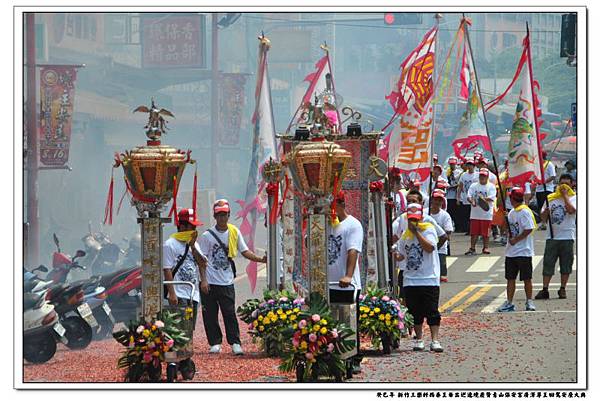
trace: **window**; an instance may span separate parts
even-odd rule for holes
[[[67,14],[66,35],[71,37],[93,41],[96,41],[97,31],[97,24],[96,15],[78,14],[71,14]]]

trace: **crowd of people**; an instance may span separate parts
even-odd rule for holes
[[[533,233],[537,228],[547,231],[543,262],[543,288],[534,299],[549,299],[548,288],[558,260],[560,268],[561,282],[557,298],[566,299],[566,287],[574,260],[574,247],[576,228],[576,170],[574,161],[565,162],[566,171],[556,184],[556,168],[544,151],[544,182],[537,182],[534,178],[516,185],[509,180],[507,160],[500,172],[479,152],[475,152],[472,157],[448,157],[447,166],[439,165],[435,154],[430,178],[422,182],[401,173],[399,169],[392,167],[389,171],[391,194],[390,199],[394,204],[393,243],[392,249],[397,266],[400,296],[415,319],[415,333],[413,349],[419,351],[424,349],[422,325],[426,318],[431,332],[430,351],[443,352],[438,336],[441,319],[439,311],[440,284],[448,281],[447,256],[451,254],[452,245],[451,236],[461,232],[470,237],[470,245],[463,256],[478,255],[477,244],[480,237],[482,242],[481,255],[490,254],[490,237],[505,246],[506,301],[498,308],[497,312],[509,312],[517,310],[513,302],[517,277],[523,282],[526,296],[525,311],[534,311],[532,278],[534,249]],[[532,192],[535,196],[537,218],[529,205],[533,198]],[[460,249],[457,254],[464,254]]]
[[[557,297],[566,298],[566,286],[573,266],[576,216],[575,174],[563,173],[556,186],[556,168],[550,160],[545,161],[545,183],[527,182],[520,186],[512,185],[508,179],[508,164],[500,171],[495,171],[494,166],[478,152],[472,157],[461,158],[449,157],[446,166],[439,165],[435,156],[431,176],[422,182],[405,176],[396,168],[389,169],[390,201],[393,205],[392,250],[398,273],[399,294],[414,319],[414,351],[424,351],[423,324],[426,319],[431,331],[430,351],[444,352],[439,337],[441,315],[439,311],[440,284],[448,281],[447,256],[453,253],[451,236],[463,232],[470,237],[470,245],[464,256],[478,255],[477,245],[480,236],[482,240],[481,255],[490,254],[490,236],[505,246],[505,271],[507,299],[497,312],[508,312],[516,310],[513,300],[517,277],[524,283],[526,298],[525,311],[534,310],[532,280],[534,248],[533,234],[540,219],[540,230],[548,230],[543,262],[543,288],[534,299],[549,299],[548,288],[558,260],[562,283]],[[191,209],[184,209],[178,212],[177,231],[163,245],[165,280],[189,281],[195,284],[197,290],[169,285],[165,296],[172,306],[193,300],[194,323],[200,305],[211,354],[221,352],[223,339],[218,317],[220,311],[223,319],[227,341],[235,355],[243,354],[235,308],[234,279],[236,275],[235,259],[238,254],[251,261],[266,263],[267,256],[258,256],[248,248],[238,228],[229,223],[230,209],[228,200],[220,199],[212,205],[215,225],[198,237],[196,229],[198,224]],[[339,283],[330,289],[330,299],[335,302],[357,302],[361,289],[359,259],[363,244],[363,228],[360,221],[346,212],[344,190],[334,195],[332,205],[335,215],[328,241],[328,280]],[[528,205],[536,193],[538,219]],[[359,371],[360,353],[355,359],[355,367]]]

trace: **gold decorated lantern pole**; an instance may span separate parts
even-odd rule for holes
[[[313,136],[313,142],[302,142],[295,147],[285,162],[291,174],[295,188],[299,188],[303,192],[308,210],[308,230],[309,278],[308,282],[309,294],[317,292],[329,303],[328,270],[328,241],[331,224],[330,205],[335,195],[341,188],[351,160],[351,154],[338,144],[324,140],[321,136]]]
[[[284,171],[281,163],[271,158],[264,165],[262,173],[262,177],[267,185],[266,190],[268,197],[268,217],[267,221],[268,233],[267,281],[269,290],[278,290],[278,266],[279,254],[277,244],[277,220],[279,208],[279,186],[284,177]]]
[[[145,127],[148,139],[145,146],[139,146],[115,156],[114,168],[123,167],[127,189],[132,195],[131,201],[138,214],[138,222],[141,226],[142,272],[142,316],[148,321],[153,320],[162,309],[163,293],[162,248],[162,224],[170,222],[171,218],[161,218],[161,213],[169,201],[173,198],[173,205],[169,214],[173,213],[177,220],[176,199],[177,189],[187,163],[194,163],[190,156],[191,150],[184,151],[161,143],[161,137],[166,133],[167,123],[165,116],[175,117],[170,111],[157,107],[153,99],[150,106],[139,106],[133,112],[146,112],[150,116]]]

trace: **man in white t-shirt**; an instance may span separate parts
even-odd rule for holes
[[[441,273],[440,282],[448,282],[448,274],[446,261],[451,233],[454,231],[452,220],[450,215],[443,207],[446,200],[443,190],[437,189],[432,193],[431,206],[427,214],[429,214],[445,232],[448,239],[438,250],[440,265],[440,275]]]
[[[394,232],[393,240],[395,244],[401,237],[408,227],[408,219],[406,212],[393,221],[393,234]],[[447,236],[443,228],[439,226],[433,217],[426,213],[423,217],[423,222],[433,224],[438,239],[437,248],[441,248],[447,239]],[[407,193],[407,200],[409,204],[416,204],[423,205],[423,196],[421,192],[416,189],[413,189]],[[398,261],[398,265],[399,271],[398,276],[398,280],[400,292],[400,297],[404,299],[403,286],[403,272],[405,268],[405,262],[401,261]]]
[[[541,217],[544,222],[550,219],[553,237],[551,237],[551,232],[547,230],[547,237],[545,247],[543,263],[543,289],[536,295],[535,299],[549,299],[549,294],[548,289],[551,279],[555,272],[555,267],[557,260],[559,261],[561,280],[561,286],[558,292],[559,299],[566,299],[566,288],[569,277],[572,272],[574,260],[574,244],[576,236],[576,195],[572,188],[573,184],[573,178],[568,174],[562,174],[560,178],[559,185],[556,192],[549,195],[548,198],[550,210],[544,205],[542,209]]]
[[[544,160],[544,173],[545,187],[543,183],[539,183],[536,188],[536,199],[538,208],[538,212],[542,210],[542,207],[545,203],[547,196],[555,190],[554,180],[556,179],[556,169],[553,163],[548,159],[547,151],[542,151],[542,157]],[[540,226],[540,230],[546,230],[546,226],[543,222]]]
[[[465,169],[460,176],[457,189],[457,215],[455,220],[456,226],[456,231],[469,233],[469,223],[468,225],[470,210],[470,204],[468,200],[468,189],[473,183],[477,181],[477,175],[474,170],[475,166],[472,158],[467,158],[464,163]]]
[[[431,181],[431,191],[432,191],[439,187],[438,184],[443,182],[443,183],[447,184],[446,178],[442,175],[443,169],[441,165],[435,164],[432,169],[431,176],[426,178],[421,184],[421,190],[425,192],[428,198],[429,197],[430,185]],[[428,204],[426,201],[426,205]]]
[[[168,294],[165,294],[170,305],[186,305],[192,299],[193,313],[193,324],[196,325],[197,309],[200,299],[200,290],[207,295],[209,287],[206,277],[206,258],[202,253],[196,240],[198,235],[196,228],[200,223],[196,219],[193,209],[183,209],[178,212],[177,227],[178,232],[172,235],[163,245],[163,270],[165,281],[184,281],[192,283],[196,286],[192,295],[190,286],[167,284]]]
[[[448,167],[444,175],[448,183],[447,196],[447,210],[451,217],[456,222],[458,217],[457,212],[458,205],[457,204],[457,195],[458,181],[462,172],[457,166],[458,159],[453,156],[448,159]]]
[[[359,307],[359,296],[361,288],[361,283],[359,263],[359,256],[362,252],[363,248],[364,231],[360,221],[353,216],[346,213],[345,206],[345,191],[339,191],[335,200],[335,211],[338,221],[331,229],[328,241],[328,281],[337,282],[338,286],[334,286],[329,289],[330,303],[356,303],[357,311]],[[357,348],[359,352],[353,360],[354,369],[358,372],[361,359],[359,336],[357,336]],[[359,323],[359,317],[357,312],[357,326]]]
[[[222,335],[218,320],[218,313],[220,308],[224,323],[227,340],[232,347],[232,351],[236,355],[244,354],[241,345],[239,329],[235,308],[235,295],[234,280],[235,276],[233,260],[239,253],[247,259],[255,262],[266,263],[267,259],[266,255],[262,257],[255,255],[247,246],[238,228],[228,223],[230,215],[230,207],[228,201],[223,198],[215,202],[213,206],[213,215],[216,221],[216,225],[204,232],[200,238],[200,249],[208,257],[207,278],[210,289],[208,294],[203,297],[202,310],[204,325],[211,353],[219,353],[221,349]]]
[[[510,198],[513,208],[508,215],[508,220],[510,236],[506,249],[505,258],[505,277],[507,281],[507,300],[499,307],[498,312],[511,312],[516,310],[513,300],[516,288],[516,282],[517,274],[524,283],[526,298],[525,311],[535,311],[535,307],[532,301],[532,274],[533,270],[532,259],[534,255],[533,241],[533,237],[532,233],[535,228],[535,221],[532,211],[523,203],[524,199],[524,192],[522,188],[514,187],[510,194]]]
[[[491,224],[493,217],[493,208],[496,197],[496,186],[488,182],[489,170],[483,167],[479,172],[479,182],[473,184],[469,187],[468,194],[468,200],[471,204],[470,223],[471,247],[464,255],[475,255],[476,250],[475,247],[479,236],[481,236],[483,241],[483,254],[489,254],[489,236]],[[487,211],[482,207],[487,205]]]
[[[425,350],[422,327],[425,317],[430,328],[431,334],[430,350],[436,352],[443,352],[443,348],[438,340],[439,329],[441,321],[441,316],[438,309],[440,284],[440,268],[436,245],[438,240],[434,226],[423,221],[423,209],[422,205],[414,203],[407,207],[408,226],[398,242],[399,259],[405,261],[404,282],[404,289],[406,305],[414,320],[414,327],[416,338],[412,350],[419,351]]]

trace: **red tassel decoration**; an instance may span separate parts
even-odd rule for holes
[[[283,212],[283,207],[286,200],[289,188],[289,184],[290,184],[288,175],[286,173],[285,178],[285,186],[283,194],[283,196],[281,204],[279,208],[278,216],[282,216],[281,215]]]
[[[112,226],[113,204],[114,182],[114,178],[112,170],[111,172],[111,179],[108,192],[107,199],[105,207],[105,214],[103,224],[106,225],[107,223]]]
[[[123,201],[128,191],[128,186],[126,185],[124,192],[119,202],[117,211],[117,215],[119,214],[122,204]],[[125,178],[124,178],[125,180],[127,179]],[[127,184],[126,181],[125,183]]]
[[[335,207],[337,202],[338,186],[338,174],[337,171],[334,178],[333,189],[333,200],[331,204],[331,221],[332,225],[335,221],[336,217]]]
[[[170,217],[173,213],[174,215],[174,221],[176,226],[179,225],[178,219],[177,208],[177,204],[176,202],[178,189],[177,184],[177,178],[175,175],[173,178],[173,204],[168,216]]]
[[[197,208],[197,166],[196,166],[193,183],[192,202],[193,214],[195,222],[196,221],[198,221]]]
[[[269,197],[273,197],[272,208],[270,212],[269,220],[269,224],[272,225],[276,224],[276,220],[278,212],[278,207],[279,199],[278,201],[279,189],[279,184],[276,182],[268,184],[266,190]]]

